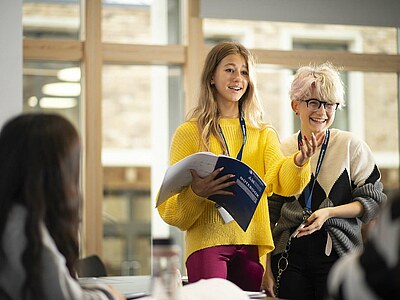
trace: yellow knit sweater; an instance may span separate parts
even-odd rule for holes
[[[196,195],[189,186],[170,198],[157,208],[164,222],[186,231],[186,258],[195,251],[213,246],[224,245],[259,245],[259,255],[262,256],[274,249],[269,218],[267,196],[275,193],[283,196],[287,196],[300,193],[310,179],[310,167],[308,163],[301,167],[297,167],[294,162],[294,155],[286,158],[280,151],[280,144],[275,130],[270,127],[260,130],[247,125],[247,141],[243,151],[242,161],[252,167],[266,183],[267,187],[246,232],[242,230],[236,222],[224,223],[212,201]],[[184,123],[177,128],[171,144],[170,155],[170,164],[174,164],[187,156],[200,151],[199,135],[196,122],[192,120]],[[235,157],[243,144],[243,135],[238,119],[221,119],[220,124],[223,132],[231,155]],[[211,137],[210,142],[211,153],[222,154],[222,149],[215,137]]]

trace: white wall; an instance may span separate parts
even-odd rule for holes
[[[22,64],[23,60],[22,53],[22,0],[1,0],[0,3],[0,126],[2,126],[5,120],[18,113],[22,112]]]

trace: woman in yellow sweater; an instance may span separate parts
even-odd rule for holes
[[[317,142],[315,136],[305,137],[300,151],[288,158],[282,155],[277,134],[274,129],[263,122],[263,112],[256,94],[254,68],[254,60],[250,52],[240,44],[233,42],[224,42],[215,46],[208,54],[203,68],[198,106],[193,111],[188,121],[178,127],[173,138],[170,151],[170,164],[174,164],[187,156],[200,151],[207,151],[236,157],[246,163],[265,180],[267,187],[246,232],[242,230],[236,222],[225,223],[214,203],[207,197],[217,194],[232,194],[224,189],[233,184],[231,174],[215,179],[221,168],[202,178],[192,169],[192,184],[170,198],[158,207],[159,212],[164,221],[186,232],[186,265],[189,282],[195,282],[201,279],[212,278],[226,278],[245,290],[259,291],[263,273],[263,267],[260,263],[260,257],[274,249],[269,223],[267,196],[276,193],[282,195],[292,195],[300,192],[309,181],[310,175],[309,158],[314,154]]]

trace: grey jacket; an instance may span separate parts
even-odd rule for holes
[[[91,289],[83,289],[75,279],[71,277],[65,263],[65,258],[58,250],[46,227],[42,225],[43,247],[42,260],[43,264],[42,281],[44,285],[43,289],[45,294],[43,300],[61,300],[65,299],[84,300],[109,300],[114,298],[110,294],[107,286],[99,285]],[[0,263],[0,292],[1,298],[16,300],[23,299],[21,292],[26,276],[24,268],[22,264],[22,254],[27,245],[25,234],[25,222],[27,213],[25,208],[19,205],[15,205],[12,209],[8,217],[6,228],[1,242],[5,250],[6,259]]]

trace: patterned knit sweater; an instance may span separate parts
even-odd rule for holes
[[[326,221],[323,228],[328,231],[332,239],[333,247],[340,257],[351,249],[362,248],[361,223],[365,223],[375,217],[378,212],[380,206],[386,199],[380,179],[380,173],[376,165],[371,151],[367,144],[349,132],[331,129],[330,139],[314,189],[312,199],[312,211],[325,207],[339,206],[354,201],[358,201],[363,205],[364,213],[360,218],[331,218]],[[273,232],[273,236],[276,248],[273,255],[282,253],[292,231],[301,224],[305,205],[305,200],[303,192],[291,198],[276,195],[269,197],[269,205],[271,222],[275,225]],[[284,141],[281,146],[283,154],[288,155],[297,151],[297,133]],[[320,150],[311,158],[311,170],[315,171]]]
[[[297,167],[294,162],[294,154],[290,157],[284,157],[281,152],[278,138],[274,129],[270,127],[260,130],[247,125],[247,141],[243,151],[242,161],[251,166],[266,183],[267,187],[259,203],[248,229],[244,232],[236,222],[225,224],[212,201],[198,196],[193,192],[190,186],[170,198],[158,207],[160,215],[165,222],[186,231],[186,257],[198,250],[219,245],[259,245],[259,255],[261,256],[273,250],[274,246],[270,229],[267,196],[276,193],[287,196],[299,193],[310,180],[310,167],[308,163],[301,167]],[[196,121],[192,120],[184,123],[177,128],[172,141],[170,152],[170,164],[174,164],[187,156],[200,151],[199,134]],[[220,124],[231,155],[236,157],[243,143],[243,135],[238,119],[221,119]],[[216,138],[212,136],[210,140],[210,151],[216,154],[222,154],[222,149]]]

